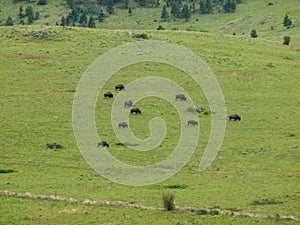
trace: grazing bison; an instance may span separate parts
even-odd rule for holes
[[[110,92],[106,92],[104,95],[104,98],[113,98],[113,93],[109,91]]]
[[[236,121],[238,120],[239,122],[241,120],[241,116],[240,116],[236,114],[233,114],[229,116],[229,120]]]
[[[194,120],[189,120],[188,123],[188,125],[198,125],[198,122]]]
[[[125,88],[123,84],[118,84],[116,85],[115,86],[115,90],[120,90],[118,91],[125,90]]]
[[[141,110],[138,108],[132,108],[130,112],[130,113],[134,114],[132,113],[141,114]]]
[[[175,96],[176,101],[178,99],[180,99],[180,101],[186,101],[187,98],[186,97],[184,94],[179,94]]]
[[[131,100],[128,100],[124,102],[124,107],[128,107],[126,106],[130,107],[134,104],[133,103]]]
[[[57,149],[62,148],[62,146],[61,145],[56,143],[57,142],[54,142],[50,144],[48,142],[47,144],[47,148],[56,150]]]
[[[120,122],[119,124],[118,122],[118,127],[127,128],[128,128],[128,124],[125,122]]]
[[[101,147],[109,147],[109,144],[105,141],[101,141],[97,143],[99,144],[96,146]]]

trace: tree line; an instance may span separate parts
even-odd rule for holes
[[[59,22],[55,24],[59,26],[78,26],[83,27],[96,28],[96,21],[103,22],[107,17],[115,12],[115,8],[127,10],[129,14],[133,13],[134,9],[138,7],[144,8],[159,7],[162,1],[164,3],[160,17],[163,22],[173,18],[189,20],[193,14],[229,13],[234,13],[239,5],[246,0],[191,0],[187,1],[179,0],[115,0],[63,0],[60,2],[70,9],[69,10],[68,14],[61,17]],[[27,24],[30,25],[36,20],[40,19],[40,13],[34,10],[32,5],[27,5],[26,7],[20,6],[18,16],[19,20],[19,24],[23,25]],[[13,0],[14,3],[23,2],[30,4],[34,2],[38,5],[46,5],[48,4],[47,0],[38,0],[34,1],[30,0]],[[286,14],[283,21],[283,26],[288,28],[293,27],[292,21]],[[11,26],[17,23],[9,15],[4,25]],[[251,37],[257,37],[256,29],[251,32]],[[159,29],[163,29],[162,25]]]

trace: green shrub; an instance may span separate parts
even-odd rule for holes
[[[197,215],[207,215],[208,213],[209,212],[205,209],[200,209],[197,213]]]
[[[220,211],[218,210],[212,210],[208,213],[213,216],[215,215],[219,215],[220,213]]]
[[[14,170],[10,169],[0,169],[0,173],[11,173],[16,172]]]
[[[165,30],[165,28],[161,25],[159,25],[157,29],[158,30]]]
[[[135,38],[148,39],[148,35],[144,33],[140,33],[142,34],[138,34],[134,35]]]
[[[166,188],[173,189],[184,189],[188,187],[187,185],[183,184],[175,184],[173,185],[169,185],[165,186]]]
[[[284,40],[283,44],[285,45],[289,45],[290,41],[290,36],[284,36]]]
[[[252,29],[251,34],[252,39],[253,38],[257,38],[258,34],[257,36],[257,33],[255,29]]]
[[[174,210],[175,208],[174,200],[175,198],[175,194],[170,193],[166,193],[164,194],[163,195],[163,204],[165,209],[169,211]]]

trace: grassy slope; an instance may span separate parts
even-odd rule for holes
[[[236,12],[227,14],[218,13],[207,15],[194,14],[191,19],[187,22],[180,20],[164,22],[160,21],[160,17],[163,4],[162,2],[159,8],[141,9],[137,8],[133,10],[133,14],[129,15],[126,10],[121,10],[116,8],[115,13],[102,23],[97,23],[97,28],[120,29],[146,29],[155,30],[160,23],[164,28],[169,30],[173,29],[195,31],[203,31],[213,33],[227,34],[232,35],[234,32],[238,35],[249,37],[252,29],[256,29],[259,37],[267,37],[271,38],[275,36],[277,41],[282,42],[283,35],[291,35],[293,40],[295,35],[300,33],[299,23],[300,19],[300,6],[297,0],[279,0],[275,1],[263,0],[245,0],[243,4],[238,5]],[[45,6],[38,6],[34,3],[32,3],[34,10],[41,13],[41,19],[35,22],[37,24],[44,24],[55,25],[56,22],[60,22],[61,16],[67,14],[69,10],[64,3],[64,1],[52,0]],[[13,0],[0,0],[1,8],[0,17],[3,25],[8,15],[12,16],[17,24],[19,20],[17,17],[20,4],[25,7],[25,3],[12,4]],[[282,26],[283,18],[285,14],[289,15],[295,25],[294,29],[287,29]],[[268,2],[272,2],[275,4],[268,7]]]
[[[0,196],[1,202],[0,208],[2,215],[0,219],[0,223],[7,224],[91,224],[102,224],[109,225],[126,224],[130,225],[135,224],[145,224],[150,225],[154,224],[161,225],[170,225],[179,224],[183,225],[194,224],[253,224],[275,224],[271,221],[266,219],[257,219],[237,217],[219,216],[199,216],[187,213],[158,211],[139,209],[129,209],[116,207],[85,205],[77,203],[68,203],[38,200],[25,199]],[[289,222],[289,224],[297,224],[295,223]],[[19,211],[15,214],[16,209]]]
[[[46,27],[29,27],[17,28],[18,32],[11,34],[11,28],[1,28],[0,74],[1,88],[1,128],[0,141],[1,169],[15,169],[16,173],[0,174],[0,189],[49,195],[55,192],[64,197],[74,197],[80,200],[88,198],[97,199],[119,200],[161,207],[161,194],[170,191],[176,193],[176,204],[183,207],[207,207],[218,206],[222,209],[234,209],[261,214],[276,215],[293,215],[299,218],[299,187],[298,176],[299,146],[299,128],[300,124],[299,105],[299,53],[300,39],[297,24],[300,10],[294,0],[274,2],[274,6],[265,6],[269,1],[248,0],[246,4],[239,7],[236,13],[226,15],[226,20],[218,14],[207,16],[198,16],[199,22],[195,21],[196,17],[187,23],[175,22],[161,24],[168,29],[198,30],[228,34],[237,33],[237,37],[178,31],[146,31],[151,38],[170,41],[188,47],[207,62],[219,81],[225,96],[228,113],[237,112],[244,116],[241,123],[228,123],[226,137],[220,153],[210,169],[202,173],[197,170],[199,162],[206,143],[209,130],[209,117],[201,117],[201,138],[199,147],[191,161],[180,173],[163,183],[147,187],[135,188],[114,184],[102,178],[92,170],[82,158],[76,146],[72,131],[71,118],[72,102],[77,83],[87,67],[101,54],[122,43],[131,41],[126,31],[48,28],[58,33],[47,40],[39,40],[23,35]],[[9,210],[8,204],[23,212],[14,222],[35,219],[43,216],[41,223],[48,221],[62,221],[60,210],[67,209],[73,206],[56,203],[46,203],[27,200],[14,200],[8,197],[1,197],[5,203],[1,209],[6,215],[1,222],[6,223],[13,217],[16,210]],[[150,12],[146,10],[137,10],[131,18],[124,12],[111,17],[99,27],[138,29],[155,29],[159,24],[152,21],[159,18],[160,10]],[[157,219],[157,213],[103,207],[103,212],[111,214],[102,221],[110,221],[116,217],[129,223],[140,223],[139,215],[147,219],[142,222],[150,224]],[[107,83],[107,88],[120,80],[123,74],[149,74],[153,71],[160,76],[171,74],[179,79],[180,71],[171,71],[170,67],[141,64],[119,72]],[[177,221],[189,223],[250,223],[258,220],[203,217],[188,216],[174,214],[158,214],[174,225]],[[43,24],[47,22],[54,25],[58,15],[66,9],[62,6],[56,7],[59,1],[50,1],[51,5],[39,8],[42,14],[56,15],[55,18],[44,18],[37,22]],[[91,211],[90,222],[97,220],[98,207],[75,206],[81,212],[72,214],[65,223],[75,223],[82,220],[82,214]],[[13,6],[6,1],[0,0],[2,6],[0,16],[1,20],[13,12],[18,13],[18,7]],[[287,30],[280,27],[284,13],[289,13],[297,27]],[[67,147],[63,151],[45,151],[45,143],[55,140]],[[271,205],[253,205],[252,202],[264,198],[274,199],[283,203]],[[246,39],[241,33],[245,32],[247,36],[252,28],[257,28],[259,39]],[[292,37],[291,47],[282,46],[282,36],[287,34]],[[126,160],[126,152],[115,146],[113,153]],[[150,158],[157,161],[169,153],[157,151]],[[97,123],[110,128],[105,117],[97,117]],[[190,94],[202,103],[201,92],[195,90]],[[148,130],[137,124],[132,128],[147,134]],[[137,154],[130,162],[137,163],[144,158]],[[184,189],[169,189],[170,185],[181,185]],[[121,214],[129,215],[134,222],[127,221]],[[183,81],[188,89],[192,89],[186,77]],[[258,21],[266,19],[265,25],[258,25]],[[42,205],[42,216],[38,214],[40,209],[35,205]],[[135,77],[129,77],[122,81],[128,82]],[[143,21],[137,25],[137,21],[142,17]],[[104,110],[109,114],[109,105]],[[114,220],[115,225],[122,222]],[[274,26],[274,30],[270,31],[270,26]],[[266,220],[259,220],[265,225]]]
[[[299,155],[299,132],[300,120],[298,96],[299,76],[299,54],[298,50],[275,43],[258,39],[250,41],[239,37],[230,37],[198,33],[149,31],[149,36],[154,39],[166,40],[178,43],[189,48],[207,62],[217,77],[225,96],[228,113],[238,112],[244,117],[240,123],[228,123],[226,136],[220,153],[210,169],[200,173],[198,169],[199,160],[204,149],[209,128],[209,117],[200,117],[203,137],[192,159],[182,171],[163,183],[146,187],[134,188],[111,183],[95,173],[82,158],[76,146],[72,131],[71,116],[73,91],[85,70],[100,54],[122,43],[130,41],[126,31],[50,28],[57,33],[48,39],[38,40],[29,35],[33,30],[46,29],[48,27],[29,27],[17,28],[18,32],[11,34],[11,28],[2,27],[0,36],[2,45],[1,52],[1,143],[1,168],[17,170],[15,173],[0,174],[0,189],[37,194],[51,195],[55,192],[64,197],[73,197],[80,200],[89,199],[97,200],[103,199],[139,203],[150,206],[161,207],[161,195],[169,191],[176,193],[176,204],[183,207],[219,207],[223,209],[235,209],[247,212],[272,215],[279,214],[300,217],[298,205],[299,199],[298,165]],[[54,152],[45,150],[45,143],[55,141],[64,145],[66,149]],[[253,201],[267,198],[283,203],[270,205],[252,205]],[[149,65],[142,64],[128,68],[126,72],[149,71]],[[162,66],[153,69],[157,75],[163,76],[169,68]],[[124,71],[120,71],[107,85],[112,85],[118,80]],[[169,189],[169,185],[181,185],[183,189]],[[108,125],[103,118],[97,118],[99,123],[104,126]],[[160,160],[160,153],[156,152],[152,157]],[[155,215],[149,215],[146,220],[155,220]],[[145,128],[137,125],[136,129],[148,132]],[[129,82],[132,77],[127,77],[123,83]],[[2,197],[8,202],[16,200]],[[109,105],[105,110],[109,116]],[[192,83],[185,86],[190,90]],[[37,212],[34,207],[28,211]],[[17,203],[18,207],[24,207],[21,203]],[[181,74],[175,71],[172,76]],[[70,218],[77,221],[77,216]],[[203,220],[210,221],[206,216]],[[197,95],[194,90],[191,95]]]

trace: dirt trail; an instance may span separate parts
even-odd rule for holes
[[[19,197],[35,199],[48,200],[68,202],[77,203],[88,204],[99,205],[116,206],[128,208],[137,208],[151,210],[165,210],[164,208],[150,207],[144,206],[140,204],[133,204],[120,201],[95,201],[87,199],[83,201],[78,200],[74,198],[66,198],[55,195],[45,196],[47,195],[34,195],[28,192],[22,194],[22,193],[13,192],[6,190],[0,190],[0,195],[3,195],[15,197]],[[246,212],[234,212],[227,210],[209,209],[205,209],[209,215],[211,211],[218,212],[218,215],[239,216],[243,217],[262,218],[266,219],[285,220],[289,220],[300,221],[300,219],[293,216],[275,216],[258,214],[254,214]],[[199,214],[203,209],[184,208],[176,207],[176,210],[191,213]]]

